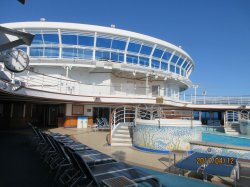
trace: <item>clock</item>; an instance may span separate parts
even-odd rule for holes
[[[17,73],[24,71],[28,66],[29,64],[29,58],[27,54],[23,51],[20,49],[13,49],[6,51],[4,55],[3,61],[5,66],[9,71]]]

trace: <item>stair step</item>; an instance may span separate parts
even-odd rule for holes
[[[113,137],[112,140],[112,142],[132,142],[131,138],[123,139],[125,138],[119,138]]]
[[[124,130],[126,129],[117,129],[116,132],[118,133],[122,133],[129,134],[129,130],[128,129]]]
[[[120,133],[117,133],[113,134],[113,137],[126,137],[130,138],[130,134],[124,134]]]
[[[118,127],[118,129],[127,130],[128,130],[128,126],[122,126]]]
[[[115,142],[110,145],[112,146],[132,146],[132,143],[117,143]]]

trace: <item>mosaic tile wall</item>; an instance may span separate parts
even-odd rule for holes
[[[248,159],[250,159],[250,151],[246,150],[242,150],[230,149],[226,148],[212,147],[200,145],[191,144],[191,149],[196,152],[207,153],[217,154],[218,155],[232,157]]]
[[[137,147],[145,148],[158,151],[179,150],[190,150],[190,146],[189,141],[201,141],[202,139],[202,128],[201,126],[197,127],[186,127],[178,126],[180,127],[174,126],[160,126],[160,127],[156,125],[137,125],[134,130],[133,139],[133,145]]]

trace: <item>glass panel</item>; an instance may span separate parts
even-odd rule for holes
[[[159,96],[160,85],[152,85],[152,96]]]
[[[62,43],[65,44],[73,45],[77,45],[77,35],[61,35],[62,39]]]
[[[163,70],[167,70],[168,68],[168,64],[164,62],[162,62],[161,65],[161,69]]]
[[[111,53],[111,60],[117,62],[123,62],[124,60],[124,54],[122,53]]]
[[[171,64],[170,65],[170,72],[176,73],[175,72],[175,66]]]
[[[77,49],[75,48],[63,48],[62,51],[62,57],[65,58],[72,58],[77,57]]]
[[[110,60],[110,52],[104,51],[96,51],[96,59],[101,60]]]
[[[176,74],[180,74],[180,68],[178,67],[176,67]]]
[[[93,51],[88,49],[78,49],[78,58],[82,59],[86,59],[91,60],[93,56]]]
[[[141,44],[131,43],[129,43],[128,48],[127,50],[135,53],[138,53],[141,47]]]
[[[39,47],[35,47],[37,48],[30,48],[30,56],[43,56],[43,48]]]
[[[113,40],[112,43],[112,47],[113,49],[124,50],[126,45],[126,42],[124,41],[117,40]]]
[[[152,60],[152,65],[151,63],[152,68],[159,69],[160,65],[160,62],[156,60]]]
[[[171,56],[171,53],[167,51],[165,51],[163,55],[162,59],[167,60],[169,60]]]
[[[190,62],[185,69],[188,70],[190,68],[191,64]]]
[[[180,58],[177,63],[180,67],[183,62],[185,60],[182,58]]]
[[[147,45],[142,45],[141,51],[140,52],[141,54],[150,55],[152,50],[152,47],[146,46]]]
[[[42,35],[40,34],[35,34],[34,38],[32,42],[32,44],[43,44],[43,42]]]
[[[179,58],[178,56],[174,55],[172,59],[171,58],[171,62],[176,63]]]
[[[101,38],[97,38],[96,45],[96,47],[110,48],[111,44],[111,39]]]
[[[59,43],[59,39],[58,34],[43,34],[44,43],[47,44],[58,44]]]
[[[127,55],[127,60],[126,58],[127,63],[139,64],[138,63],[138,56],[131,55]]]
[[[157,48],[154,50],[153,56],[159,58],[161,58],[163,53],[163,51]]]
[[[148,58],[140,57],[139,60],[141,66],[143,66],[148,67],[149,65],[149,59]]]
[[[94,44],[94,38],[93,37],[85,36],[78,36],[78,45],[87,46],[93,46]]]
[[[182,68],[186,69],[184,68],[186,67],[188,63],[189,62],[185,61],[182,67]]]
[[[44,50],[44,56],[49,57],[59,57],[59,48],[47,48],[47,46]]]

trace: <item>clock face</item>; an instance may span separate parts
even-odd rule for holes
[[[6,68],[12,72],[16,72],[16,73],[24,71],[28,66],[29,64],[29,58],[27,54],[23,51],[19,49],[13,49],[8,51],[7,51],[4,56],[4,63]]]

